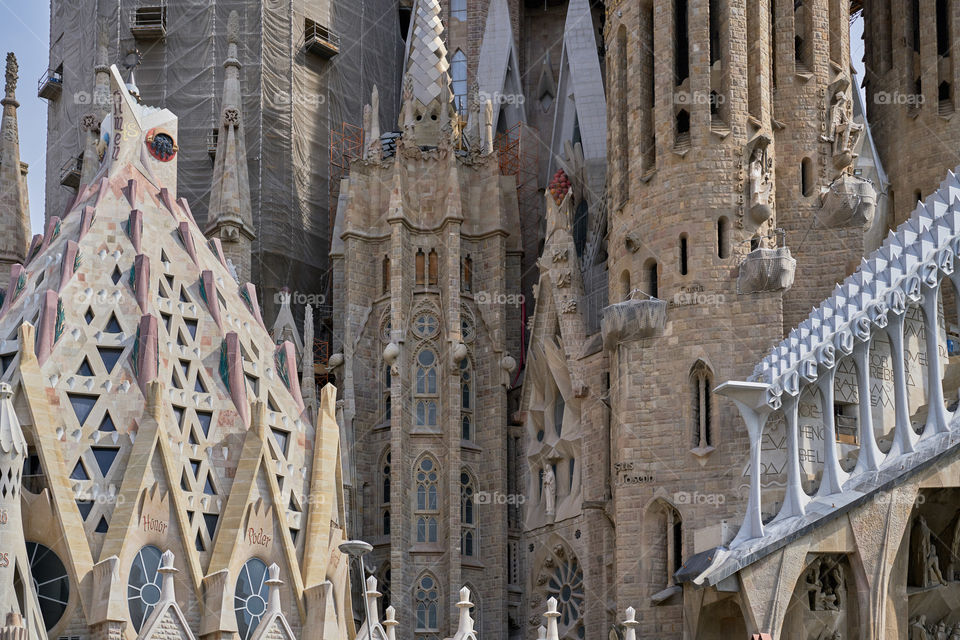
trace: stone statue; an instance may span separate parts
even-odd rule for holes
[[[555,511],[556,491],[556,479],[551,464],[546,464],[544,467],[543,482],[543,495],[546,515],[553,516]]]
[[[923,614],[912,619],[909,624],[909,640],[931,640],[925,625],[925,617]]]
[[[934,640],[948,640],[946,626],[942,621],[936,625],[934,635]]]
[[[833,142],[833,156],[848,154],[852,157],[852,152],[858,141],[864,126],[853,121],[848,112],[848,100],[845,91],[838,91],[834,96],[833,104],[831,106],[827,132],[820,139],[825,142]]]
[[[919,539],[917,565],[921,570],[921,587],[929,587],[937,583],[942,585],[946,584],[939,567],[939,560],[935,546],[931,542],[931,531],[924,517],[920,516],[917,521]]]
[[[954,625],[954,626],[949,636],[948,640],[960,640],[960,621]]]
[[[767,166],[765,150],[759,148],[754,151],[749,165],[750,183],[750,216],[755,224],[762,224],[771,216],[770,198],[772,190],[772,182],[770,178],[770,172]]]

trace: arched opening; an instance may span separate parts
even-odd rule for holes
[[[415,258],[415,262],[416,284],[421,286],[426,284],[426,271],[425,262],[426,256],[422,249],[418,249]]]
[[[460,514],[461,536],[461,555],[467,557],[474,557],[479,555],[478,527],[475,500],[476,486],[470,473],[465,469],[460,472]]]
[[[461,285],[463,292],[472,292],[472,280],[473,270],[472,257],[469,255],[463,258],[463,265],[462,272]]]
[[[438,637],[441,626],[440,586],[434,575],[425,572],[418,580],[413,591],[415,618],[415,640],[430,640]]]
[[[382,261],[381,279],[382,285],[382,293],[387,294],[390,290],[390,261],[389,257],[385,255]]]
[[[688,239],[686,234],[681,234],[679,241],[679,266],[681,275],[688,275]]]
[[[649,259],[644,266],[644,270],[646,279],[645,284],[645,292],[652,298],[659,298],[658,283],[658,266],[656,261],[652,259]]]
[[[620,296],[621,300],[625,301],[629,300],[631,290],[629,270],[625,270],[620,275]]]
[[[464,53],[458,49],[453,55],[451,60],[450,67],[451,85],[453,93],[454,105],[458,114],[462,115],[466,115],[467,111],[467,86],[468,82],[467,75],[467,59]]]
[[[414,512],[416,524],[416,530],[414,540],[418,543],[436,543],[439,537],[438,524],[440,517],[439,482],[439,468],[436,462],[430,455],[422,457],[415,470],[416,500]]]
[[[727,217],[720,217],[717,222],[717,254],[719,259],[726,259],[729,255],[729,223]]]
[[[801,194],[805,197],[813,196],[814,183],[815,183],[812,159],[806,157],[802,159],[801,166]]]
[[[691,436],[693,449],[704,451],[714,446],[714,437],[712,420],[713,414],[713,406],[712,394],[713,384],[712,373],[707,365],[701,360],[694,364],[689,375],[691,389],[692,411]]]
[[[644,81],[640,88],[641,146],[642,168],[645,176],[656,168],[655,96],[656,73],[654,67],[654,20],[653,1],[647,0],[641,6],[639,21],[639,53],[640,76]],[[623,116],[625,123],[629,110],[625,108]],[[624,74],[626,74],[626,60],[624,60]],[[625,149],[629,149],[629,144],[624,144]]]
[[[429,256],[429,265],[428,284],[435,287],[438,283],[438,276],[439,264],[438,255],[435,249],[431,249]]]
[[[785,610],[785,615],[779,637],[796,638],[822,637],[827,638],[854,638],[863,637],[860,625],[859,605],[856,581],[849,560],[845,554],[820,553],[813,556],[811,561],[800,574]]]
[[[683,562],[683,533],[682,518],[678,510],[664,500],[657,500],[648,508],[644,518],[643,530],[646,543],[645,547],[648,551],[641,560],[643,572],[646,576],[649,587],[647,597],[664,596],[664,591],[675,584],[674,575],[681,567]]]
[[[674,0],[673,4],[674,12],[674,59],[675,85],[680,86],[689,76],[689,45],[688,22],[688,0]]]

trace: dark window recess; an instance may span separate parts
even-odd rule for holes
[[[184,323],[187,328],[188,332],[190,333],[191,339],[196,339],[197,331],[197,325],[198,321],[195,319],[184,318]]]
[[[287,455],[287,447],[289,439],[289,434],[290,433],[275,429],[272,429],[273,435],[278,445],[281,452],[285,455]]]
[[[94,374],[87,358],[85,357],[82,362],[75,375],[86,376],[93,376]]]
[[[102,477],[106,477],[111,469],[113,463],[118,455],[119,449],[112,447],[90,447],[93,453]]]
[[[98,347],[98,351],[101,358],[108,373],[112,373],[116,365],[119,361],[123,352],[123,348],[103,347]]]
[[[218,522],[218,514],[212,514],[204,513],[203,518],[209,535],[212,541],[215,534]]]
[[[102,515],[95,529],[95,533],[104,533],[108,532],[109,527],[107,521]]]
[[[76,502],[80,513],[83,520],[85,521],[90,513],[93,507],[93,502],[86,500],[77,500]]]
[[[67,394],[67,395],[79,423],[82,427],[98,400],[98,396],[93,396],[74,394]]]
[[[217,493],[213,486],[211,478],[209,474],[208,475],[204,485],[204,493],[208,495],[217,495]]]
[[[212,419],[212,413],[204,411],[197,411],[197,417],[205,438],[209,436],[210,427]]]
[[[109,413],[106,413],[98,429],[99,431],[104,432],[115,432],[116,430],[114,423]]]
[[[89,476],[86,471],[86,470],[81,461],[78,461],[71,474],[70,479],[75,480],[89,480]]]
[[[105,333],[115,334],[122,333],[122,328],[114,314],[111,314],[110,318],[108,321],[104,330]]]

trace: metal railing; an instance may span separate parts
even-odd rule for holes
[[[52,99],[58,97],[62,89],[63,78],[61,71],[54,69],[47,69],[41,76],[38,81],[38,97],[46,99]]]
[[[340,37],[329,28],[311,20],[305,19],[304,37],[305,45],[308,50],[324,57],[330,58],[339,53],[341,42]]]

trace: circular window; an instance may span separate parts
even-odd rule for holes
[[[414,332],[418,337],[425,338],[431,337],[437,333],[439,326],[439,321],[433,314],[422,314],[415,319],[414,326]]]
[[[423,367],[432,367],[436,359],[434,352],[431,350],[427,349],[422,351],[418,356],[418,363]]]
[[[242,640],[247,640],[251,637],[258,626],[266,610],[269,591],[267,583],[267,566],[263,561],[257,558],[252,558],[246,562],[242,568],[236,585],[234,606],[237,619],[239,633]]]
[[[139,551],[132,564],[128,580],[128,604],[131,620],[135,630],[139,632],[143,624],[152,613],[155,607],[160,600],[161,588],[161,576],[158,570],[160,565],[162,552],[157,548],[152,546],[145,546]]]
[[[56,553],[44,545],[32,542],[26,542],[26,549],[30,564],[30,570],[33,588],[37,596],[46,629],[51,630],[61,619],[67,607],[69,599],[69,579],[66,569]]]
[[[151,129],[146,138],[146,143],[151,156],[162,162],[170,161],[176,155],[177,147],[172,136],[164,132],[156,132]]]
[[[571,627],[580,619],[584,600],[583,575],[576,559],[559,563],[553,575],[548,581],[547,592],[558,600],[558,609],[561,614],[560,622],[565,627]]]

